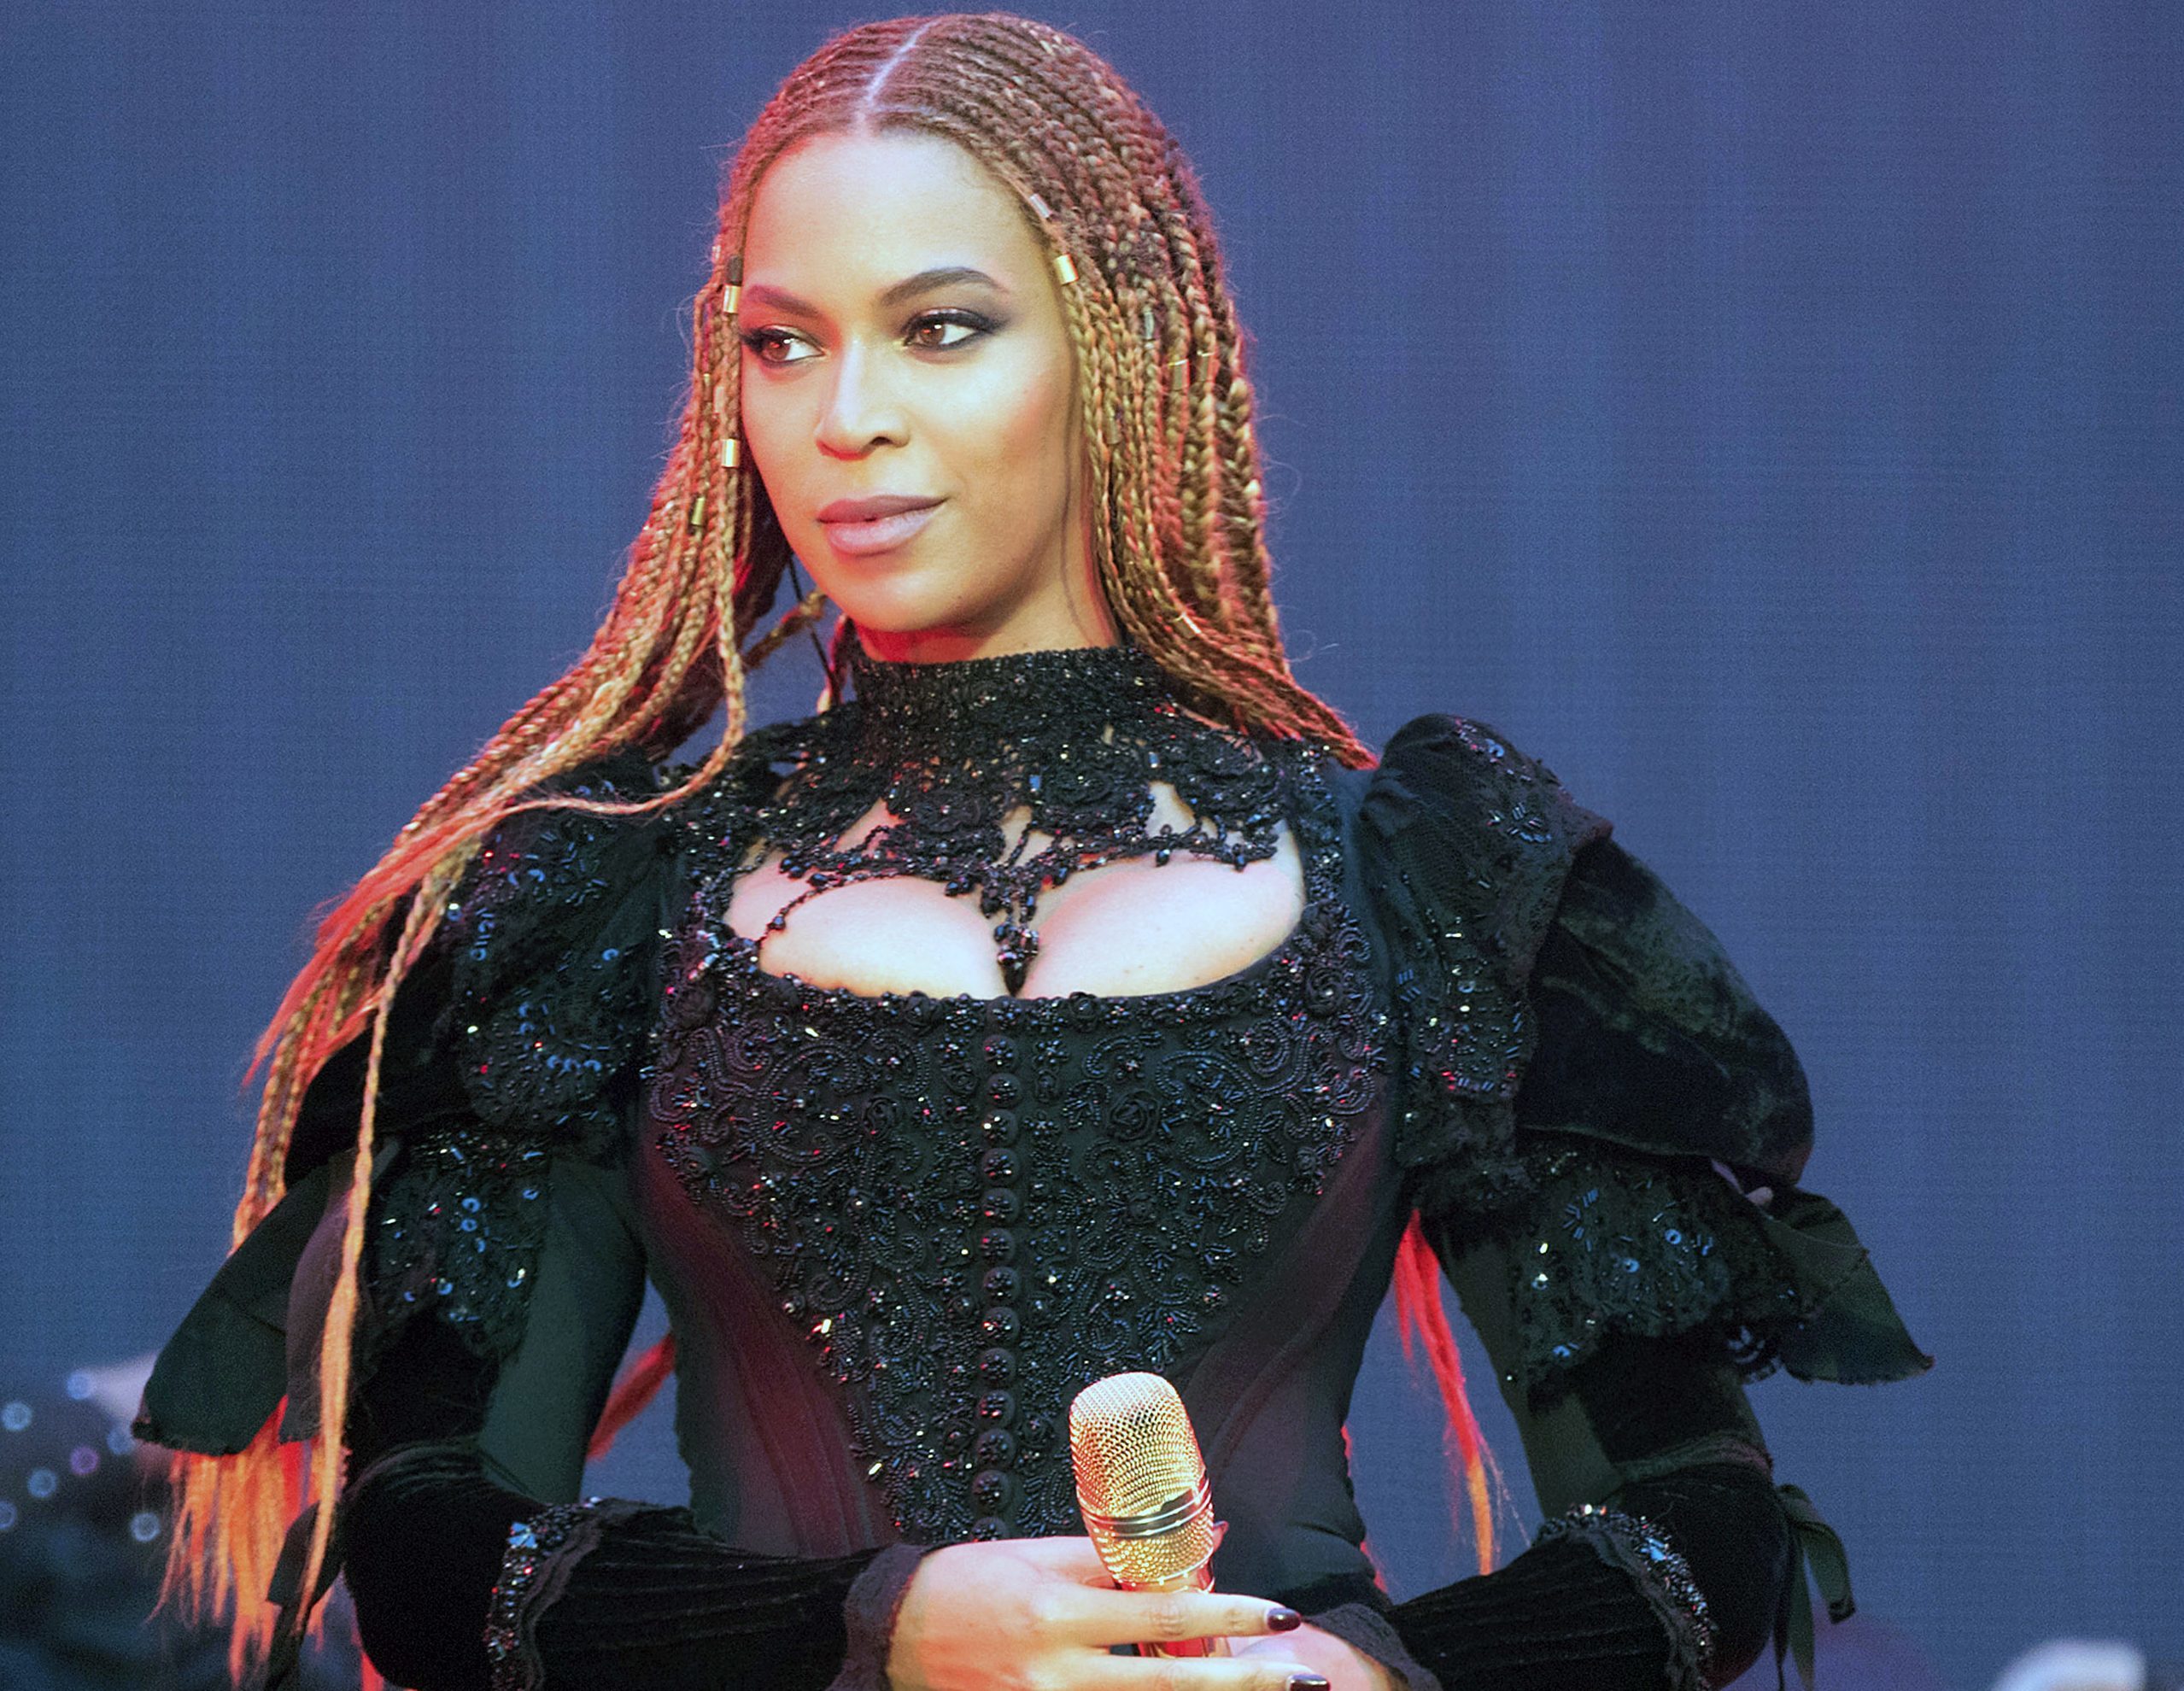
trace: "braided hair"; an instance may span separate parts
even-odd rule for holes
[[[244,1085],[266,1071],[253,1150],[231,1235],[238,1246],[283,1197],[288,1150],[307,1086],[333,1052],[368,1032],[367,1062],[342,1248],[318,1365],[321,1423],[305,1462],[278,1442],[278,1409],[244,1450],[228,1456],[177,1454],[177,1512],[162,1598],[193,1617],[234,1606],[230,1657],[237,1677],[272,1645],[275,1620],[264,1593],[285,1530],[309,1500],[339,1496],[384,1045],[395,992],[490,831],[516,811],[542,806],[630,816],[671,806],[712,781],[745,736],[747,673],[825,611],[820,593],[805,594],[767,627],[792,556],[762,482],[737,449],[741,358],[732,320],[744,233],[760,178],[787,149],[813,136],[911,131],[952,140],[1014,190],[1055,263],[1088,446],[1094,567],[1116,622],[1200,710],[1244,728],[1320,743],[1350,768],[1375,762],[1339,715],[1293,676],[1278,631],[1244,335],[1226,285],[1213,225],[1193,170],[1171,135],[1114,68],[1072,35],[1010,13],[924,15],[871,22],[837,33],[793,70],[758,114],[726,170],[710,274],[692,304],[692,371],[676,441],[606,617],[580,660],[521,707],[401,828],[384,856],[319,922],[313,951],[257,1040]],[[719,713],[722,738],[684,784],[635,804],[528,795],[542,781],[627,747],[662,759]],[[1396,1284],[1407,1342],[1420,1323],[1460,1436],[1484,1569],[1492,1548],[1476,1437],[1437,1292],[1413,1236]],[[330,1548],[331,1502],[314,1519],[300,1589],[314,1592]]]

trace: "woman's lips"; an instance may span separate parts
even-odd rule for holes
[[[919,532],[939,508],[936,503],[862,521],[823,521],[823,527],[835,552],[852,555],[866,555],[885,552],[903,545]]]

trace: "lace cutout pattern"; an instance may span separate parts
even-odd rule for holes
[[[668,944],[665,1018],[645,1081],[651,1136],[693,1202],[724,1220],[766,1274],[823,1374],[840,1389],[852,1436],[903,1537],[932,1542],[1079,1530],[1066,1448],[1066,1405],[1090,1380],[1121,1369],[1166,1370],[1237,1294],[1258,1258],[1301,1220],[1378,1091],[1383,1015],[1372,1001],[1362,932],[1338,897],[1339,852],[1333,803],[1313,753],[1275,753],[1305,862],[1306,910],[1285,944],[1240,973],[1209,986],[1138,997],[1015,998],[852,994],[761,970],[753,945],[725,926],[725,875],[710,881]],[[715,817],[718,848],[745,837],[734,817]]]
[[[1188,851],[1239,866],[1274,854],[1285,784],[1277,756],[1254,737],[1210,729],[1180,708],[1154,661],[1133,647],[1034,652],[938,664],[875,663],[852,647],[853,699],[840,708],[750,743],[763,756],[787,755],[793,770],[751,820],[752,834],[784,851],[783,871],[810,883],[769,925],[777,931],[804,899],[852,881],[910,874],[941,882],[951,894],[977,893],[982,915],[999,917],[992,931],[1007,991],[1017,993],[1039,948],[1034,922],[1041,888],[1116,857]],[[1151,830],[1154,781],[1168,781],[1192,813],[1188,828]],[[845,849],[839,842],[878,803],[894,818]],[[1030,814],[1026,833],[1011,844],[1004,820],[1020,807]],[[1051,836],[1038,851],[1028,851],[1033,832]]]

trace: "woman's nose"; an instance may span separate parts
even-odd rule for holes
[[[898,396],[893,393],[882,354],[859,342],[846,342],[834,361],[832,384],[817,424],[817,438],[822,449],[843,456],[858,456],[881,442],[901,445],[906,438],[906,419]]]

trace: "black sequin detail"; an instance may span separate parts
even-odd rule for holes
[[[1692,1575],[1689,1564],[1663,1526],[1646,1517],[1586,1501],[1543,1524],[1533,1542],[1542,1545],[1567,1537],[1588,1544],[1604,1562],[1627,1573],[1662,1626],[1671,1648],[1666,1677],[1675,1691],[1703,1691],[1708,1682],[1705,1675],[1715,1650],[1715,1633],[1709,1606]]]
[[[1384,1015],[1373,1003],[1361,929],[1340,898],[1337,816],[1316,747],[1258,740],[1240,753],[1223,731],[1158,713],[1160,764],[1187,798],[1208,799],[1193,772],[1248,769],[1242,800],[1213,810],[1269,830],[1286,818],[1304,859],[1304,913],[1280,945],[1229,978],[1197,988],[1138,996],[1016,998],[857,994],[767,973],[724,918],[737,848],[780,824],[775,808],[717,805],[702,822],[712,865],[666,949],[665,1018],[645,1085],[653,1139],[694,1202],[724,1220],[772,1280],[782,1314],[811,1344],[815,1365],[840,1389],[853,1441],[901,1536],[926,1542],[1080,1530],[1067,1453],[1066,1407],[1082,1385],[1114,1371],[1171,1368],[1241,1295],[1256,1264],[1302,1221],[1380,1085]],[[1071,834],[1119,846],[1144,810],[1152,739],[1102,742],[1136,746],[1072,799]],[[1071,713],[1051,709],[1039,728],[1044,755],[1075,761],[1111,700],[1096,696]],[[841,797],[805,762],[805,803],[852,822],[872,801],[869,769],[852,762]],[[977,800],[990,821],[1009,789],[994,784]],[[912,787],[910,810],[940,799]],[[1106,647],[1093,658],[1133,670]]]
[[[403,1142],[401,1158],[374,1192],[366,1267],[378,1319],[365,1330],[372,1348],[384,1351],[419,1311],[430,1310],[482,1357],[506,1358],[520,1341],[547,1221],[551,1158],[569,1152],[611,1166],[627,1159],[629,1111],[657,983],[660,891],[667,848],[680,836],[664,819],[540,808],[507,817],[489,836],[446,908],[435,942],[450,952],[452,994],[433,1026],[434,1062],[448,1062],[466,1109],[442,1109],[421,1127],[382,1116],[382,1132]],[[629,749],[542,783],[536,795],[629,804],[659,792],[659,770],[648,757]]]
[[[1464,1208],[1525,1190],[1528,1180],[1514,1156],[1514,1103],[1538,1035],[1525,981],[1551,919],[1573,850],[1609,832],[1607,822],[1576,804],[1547,766],[1516,750],[1488,724],[1460,717],[1420,717],[1392,740],[1364,806],[1364,823],[1386,840],[1384,871],[1374,887],[1394,948],[1391,987],[1398,1037],[1397,1160],[1415,1172],[1408,1195],[1424,1209]]]
[[[489,1668],[491,1691],[534,1691],[542,1682],[544,1670],[531,1635],[542,1591],[539,1589],[542,1571],[555,1556],[571,1548],[597,1512],[597,1499],[587,1503],[550,1505],[532,1516],[510,1524],[500,1576],[491,1593],[483,1640]]]
[[[408,1144],[399,1171],[375,1198],[366,1271],[381,1319],[383,1343],[419,1310],[429,1309],[452,1327],[479,1355],[501,1358],[512,1353],[523,1335],[531,1280],[547,1230],[549,1156],[544,1149],[509,1134],[454,1128],[434,1128]]]
[[[510,816],[490,836],[444,914],[443,932],[453,948],[454,1025],[463,1083],[475,1112],[486,1124],[573,1146],[605,1162],[622,1153],[627,1097],[613,1083],[638,1055],[650,1009],[646,996],[656,975],[659,863],[676,834],[664,819],[542,809]],[[540,793],[617,803],[632,803],[659,792],[659,770],[640,753],[627,751],[542,787]]]
[[[1722,1332],[1730,1357],[1748,1381],[1765,1377],[1775,1366],[1775,1344],[1767,1336],[1806,1314],[1795,1284],[1783,1273],[1761,1236],[1754,1203],[1711,1170],[1542,1133],[1528,1140],[1518,1157],[1531,1191],[1502,1212],[1473,1215],[1461,1231],[1497,1236],[1508,1249],[1514,1314],[1523,1340],[1521,1363],[1525,1382],[1537,1399],[1551,1396],[1611,1332],[1652,1338],[1709,1326]]]

